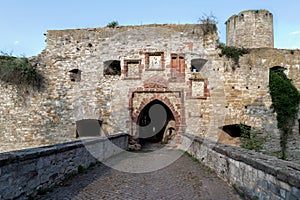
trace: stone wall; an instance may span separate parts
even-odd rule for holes
[[[183,135],[183,146],[186,150],[186,144],[190,144],[193,139],[193,141],[188,150],[189,153],[207,166],[214,170],[217,174],[245,196],[251,197],[255,199],[299,199],[300,195],[300,165],[290,162],[280,160],[275,158],[236,147],[229,146],[196,137],[189,135]]]
[[[258,128],[267,135],[270,137],[266,145],[267,151],[272,150],[269,152],[276,152],[276,146],[279,147],[279,142],[280,132],[277,128],[276,114],[271,107],[272,102],[271,100],[269,88],[269,72],[270,68],[277,66],[283,67],[287,76],[291,79],[293,84],[298,90],[300,93],[300,80],[299,76],[300,68],[299,70],[300,58],[299,60],[300,51],[272,49],[252,49],[250,54],[244,56],[241,60],[240,65],[245,76],[244,86],[243,84],[236,85],[236,87],[245,87],[242,90],[244,99],[234,98],[238,101],[244,102],[244,108],[236,109],[246,113],[247,118],[243,119],[249,126],[253,126]],[[300,158],[300,144],[299,123],[296,119],[292,134],[288,135],[287,154],[287,159],[299,162]]]
[[[145,82],[153,80],[155,78],[165,80],[169,82],[167,90],[171,92],[186,89],[188,80],[186,74],[190,69],[190,60],[193,58],[204,58],[208,57],[210,52],[213,52],[216,39],[215,35],[211,36],[204,42],[203,36],[201,30],[201,25],[145,25],[147,26],[126,27],[94,29],[90,29],[59,31],[49,31],[47,34],[47,47],[42,55],[42,60],[54,60],[63,56],[66,63],[57,62],[52,65],[61,65],[65,67],[65,72],[73,68],[79,68],[82,72],[81,82],[74,84],[79,85],[77,93],[74,92],[73,98],[80,99],[78,106],[83,110],[77,117],[69,119],[75,121],[83,117],[98,118],[104,121],[105,127],[108,132],[128,132],[133,134],[131,121],[136,122],[132,113],[139,112],[139,110],[135,110],[135,104],[139,104],[152,98],[150,94],[146,95],[143,93],[141,98],[136,101],[137,98],[131,99],[132,95],[135,91],[140,91],[140,88],[144,88]],[[121,64],[121,76],[104,76],[104,62],[109,60],[119,60]],[[172,68],[172,54],[180,55],[184,59],[183,63],[178,70]],[[156,85],[150,84],[147,90],[152,91],[154,96],[157,96],[159,92],[155,91]],[[178,119],[178,124],[186,124],[183,112]],[[160,63],[155,66],[150,64],[156,59]],[[172,102],[173,105],[178,104],[183,102]],[[111,84],[102,84],[108,80]],[[111,78],[118,81],[111,82]],[[66,81],[66,85],[71,84]],[[82,101],[84,105],[79,104]],[[130,72],[134,69],[134,73]],[[135,69],[131,67],[138,67]]]
[[[212,61],[212,68],[203,68],[200,74],[208,77],[211,100],[212,112],[206,119],[209,119],[213,127],[209,127],[206,131],[213,132],[215,137],[206,137],[214,140],[229,144],[238,144],[235,138],[229,137],[227,133],[223,132],[218,128],[223,126],[243,123],[256,129],[268,137],[267,143],[265,145],[265,152],[272,155],[278,155],[280,152],[280,132],[277,127],[277,123],[276,114],[271,106],[272,104],[269,87],[269,71],[271,67],[280,66],[285,68],[287,76],[291,79],[293,84],[300,93],[299,67],[300,59],[299,61],[300,50],[286,50],[266,48],[250,49],[249,53],[241,57],[237,66],[232,61],[222,57],[215,57]],[[293,132],[289,137],[287,153],[287,159],[299,162],[300,147],[299,123],[297,119]]]
[[[259,130],[268,137],[264,152],[273,155],[280,155],[280,132],[277,128],[276,113],[272,112],[269,86],[269,69],[275,66],[285,67],[287,75],[293,80],[293,84],[300,90],[299,50],[283,50],[268,48],[250,49],[249,53],[241,57],[238,66],[221,54],[221,50],[217,48],[217,34],[203,35],[201,25],[197,24],[183,25],[164,25],[124,26],[126,27],[64,30],[53,30],[47,32],[47,46],[41,54],[33,59],[38,61],[37,69],[46,77],[46,82],[41,92],[31,92],[22,99],[14,86],[0,83],[0,138],[3,144],[0,151],[44,145],[74,140],[76,136],[76,121],[84,119],[94,119],[102,121],[102,133],[106,135],[125,132],[135,136],[139,116],[144,107],[154,100],[158,100],[170,109],[176,123],[176,129],[177,135],[186,132],[228,144],[239,145],[239,138],[233,137],[221,130],[223,126],[244,123]],[[299,122],[296,121],[294,131],[289,140],[287,156],[289,160],[299,161],[300,149]],[[113,62],[120,63],[120,75],[106,75],[107,65]],[[249,14],[258,14],[250,12],[244,12],[245,21]],[[191,68],[198,64],[198,69],[192,73]],[[258,15],[269,14],[259,10]]]
[[[248,10],[239,13],[238,15],[234,15],[226,21],[226,42],[227,46],[234,46],[248,48],[259,48],[266,47],[273,48],[274,46],[273,20],[273,14],[266,10]]]
[[[67,176],[73,173],[78,173],[78,167],[80,166],[86,169],[93,163],[104,160],[118,153],[123,149],[127,149],[128,143],[128,135],[123,134],[119,135],[111,136],[108,138],[88,139],[81,141],[70,142],[56,145],[31,149],[23,150],[0,154],[0,199],[24,199],[32,195],[36,195],[37,191],[42,191],[62,182]]]
[[[25,142],[35,145],[42,145],[73,140],[76,135],[75,122],[82,119],[97,119],[103,121],[103,129],[106,134],[121,132],[132,133],[133,113],[140,111],[132,110],[134,106],[130,104],[132,95],[136,91],[143,87],[148,80],[149,86],[147,90],[152,91],[155,97],[165,88],[152,88],[158,86],[150,82],[155,78],[169,82],[167,90],[171,92],[182,91],[180,98],[171,103],[174,107],[179,103],[182,110],[184,101],[195,102],[195,99],[185,99],[185,94],[192,88],[190,79],[185,75],[190,74],[191,60],[195,58],[209,58],[215,50],[215,43],[218,35],[209,35],[203,37],[201,25],[195,25],[154,25],[119,27],[115,28],[83,29],[55,31],[47,31],[47,48],[34,60],[38,60],[38,69],[46,78],[46,83],[43,91],[29,94],[24,101],[17,104],[12,103],[18,96],[16,91],[12,90],[13,86],[1,86],[3,98],[1,98],[1,123],[3,127],[1,136],[4,141],[18,143]],[[120,61],[121,69],[121,75],[105,75],[105,62],[114,60]],[[177,129],[182,129],[193,122],[185,122],[184,113],[178,112],[178,124],[183,125]],[[153,97],[148,96],[147,98],[141,98],[135,104],[139,105]],[[191,102],[190,111],[183,111],[188,113],[199,110]],[[204,105],[209,104],[209,97],[207,96],[202,99]],[[74,78],[74,71],[80,71],[79,78]],[[155,59],[160,59],[157,66],[153,65]],[[171,59],[175,56],[180,63]],[[208,124],[202,124],[204,130]],[[210,61],[206,65],[210,67]]]

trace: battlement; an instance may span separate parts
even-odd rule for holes
[[[237,15],[231,16],[226,22],[226,42],[227,46],[233,46],[249,48],[265,48],[263,47],[272,48],[274,47],[273,18],[273,14],[266,10],[248,10],[241,12]]]

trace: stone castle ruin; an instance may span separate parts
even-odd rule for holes
[[[240,13],[229,18],[226,22],[226,37],[227,35],[226,42],[227,46],[233,46],[251,48],[274,48],[274,44],[273,21],[273,14],[266,10],[247,10],[249,11],[244,11]]]
[[[265,144],[265,152],[275,156],[280,150],[280,131],[277,127],[276,114],[273,110],[269,86],[269,70],[274,67],[282,67],[296,88],[300,91],[300,51],[275,49],[273,35],[273,15],[265,10],[249,10],[230,17],[227,21],[227,45],[248,48],[250,52],[240,57],[238,65],[219,52],[217,33],[204,34],[202,24],[172,25],[168,24],[156,25],[127,26],[68,30],[49,30],[46,35],[47,46],[40,55],[31,59],[38,60],[37,69],[47,78],[42,91],[31,93],[22,101],[18,101],[18,95],[14,85],[0,83],[0,118],[1,142],[23,145],[43,145],[73,140],[80,136],[106,135],[120,133],[127,133],[141,138],[145,132],[154,132],[150,137],[145,137],[146,140],[157,142],[161,141],[166,142],[173,137],[179,143],[181,133],[188,133],[224,143],[238,145],[240,135],[233,131],[234,125],[242,123],[258,130],[268,138]],[[292,134],[288,135],[287,158],[291,160],[300,160],[300,146],[299,121],[297,120]],[[89,127],[90,132],[82,131],[83,124]],[[152,114],[156,110],[163,114]]]

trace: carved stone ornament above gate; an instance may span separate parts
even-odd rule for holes
[[[154,76],[148,79],[149,80],[144,81],[144,88],[168,88],[169,84],[167,80],[160,76]]]

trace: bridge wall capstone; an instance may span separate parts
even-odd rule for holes
[[[262,154],[257,153],[243,149],[211,141],[190,135],[185,135],[182,137],[183,141],[183,146],[185,150],[188,144],[192,143],[188,150],[189,153],[207,166],[215,170],[218,175],[230,184],[242,194],[252,197],[256,197],[256,199],[299,199],[300,195],[300,165],[295,163],[290,162],[277,159],[277,158]]]
[[[117,134],[119,135],[110,136],[109,138],[87,139],[80,141],[69,142],[50,146],[29,149],[0,154],[0,199],[25,199],[31,195],[35,195],[38,191],[42,191],[60,183],[71,174],[78,173],[80,166],[87,168],[93,163],[104,160],[119,153],[123,149],[127,149],[128,143],[128,134]]]

